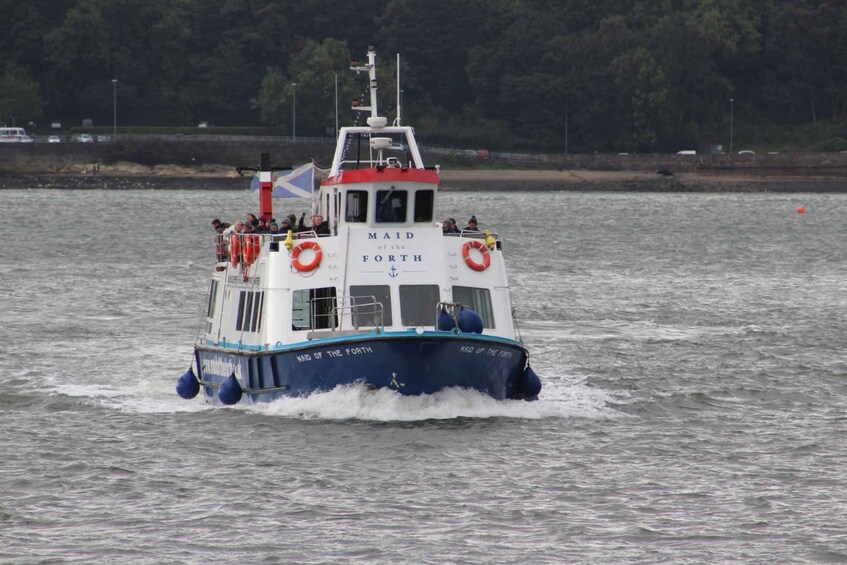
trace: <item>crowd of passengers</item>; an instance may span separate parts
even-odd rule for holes
[[[318,214],[311,216],[309,225],[305,225],[305,211],[300,217],[298,222],[296,215],[292,213],[282,218],[279,222],[275,219],[264,216],[257,217],[254,213],[247,213],[244,220],[238,220],[233,224],[223,222],[217,218],[212,220],[211,226],[217,233],[228,236],[234,233],[239,235],[256,234],[286,234],[290,231],[294,233],[307,232],[313,232],[318,236],[330,234],[329,224]]]
[[[471,216],[465,228],[461,229],[458,226],[455,219],[449,218],[442,222],[442,232],[445,234],[458,234],[464,232],[477,232],[481,231],[478,226],[477,220],[475,216]]]
[[[251,213],[246,214],[245,220],[239,220],[232,224],[224,222],[217,218],[212,220],[211,226],[217,233],[227,236],[233,233],[240,234],[287,234],[288,230],[294,233],[307,232],[313,232],[319,236],[330,234],[329,224],[318,214],[311,216],[309,226],[305,225],[305,212],[302,212],[298,222],[295,214],[290,214],[277,223],[276,219],[263,216],[258,217]],[[480,232],[476,216],[471,216],[465,228],[459,229],[455,219],[449,218],[442,222],[442,230],[444,234],[458,234],[462,232]]]

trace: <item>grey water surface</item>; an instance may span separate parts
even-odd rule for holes
[[[415,399],[352,388],[255,407],[215,408],[176,397],[173,384],[191,362],[192,344],[201,323],[214,253],[210,218],[233,220],[258,207],[250,191],[109,191],[5,190],[0,199],[0,563],[847,563],[847,366],[845,362],[847,287],[847,195],[831,194],[444,193],[438,215],[464,222],[472,214],[503,238],[520,330],[544,387],[539,402],[498,402],[461,389]],[[275,201],[279,214],[306,211],[306,201]]]

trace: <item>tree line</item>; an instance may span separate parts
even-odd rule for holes
[[[85,118],[110,126],[116,111],[119,125],[191,126],[204,121],[217,126],[267,126],[300,136],[333,135],[337,92],[340,126],[354,122],[350,101],[363,95],[365,80],[349,70],[351,58],[363,59],[369,44],[376,45],[381,70],[380,105],[389,115],[396,107],[395,55],[400,53],[400,94],[405,122],[414,124],[424,143],[555,152],[625,151],[651,152],[729,142],[731,134],[747,143],[808,145],[815,143],[835,150],[847,147],[847,0],[350,0],[338,3],[315,0],[0,0],[0,123],[43,126],[53,120],[75,125]]]

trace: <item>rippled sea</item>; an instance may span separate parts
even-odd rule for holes
[[[218,408],[176,397],[174,382],[188,367],[204,308],[214,249],[209,221],[214,217],[232,220],[257,209],[256,197],[248,191],[106,191],[0,190],[0,563],[824,563],[847,562],[847,246],[847,194],[442,193],[438,217],[476,218],[503,237],[521,333],[544,385],[539,402],[497,401],[460,389],[416,399],[352,388],[255,407]],[[305,211],[303,201],[277,201],[285,213]]]

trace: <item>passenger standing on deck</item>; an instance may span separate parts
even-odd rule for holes
[[[268,233],[270,221],[267,217],[263,216],[259,218],[258,225],[254,228],[254,233]]]
[[[281,233],[286,233],[290,230],[292,231],[296,231],[292,225],[290,220],[288,217],[284,217],[280,222],[278,231]]]
[[[231,224],[225,222],[221,222],[221,220],[216,218],[212,220],[211,225],[217,233],[223,233],[227,228],[231,227]]]
[[[315,214],[312,218],[311,230],[315,232],[318,235],[330,235],[330,231],[328,222],[323,220],[322,216],[319,214]]]
[[[224,223],[219,219],[216,218],[212,220],[211,225],[218,235],[216,235],[216,246],[217,260],[220,262],[226,260],[228,252],[228,230],[231,230],[231,225],[228,223]]]
[[[464,229],[464,231],[475,232],[479,232],[477,220],[475,216],[470,216],[472,217],[468,220],[468,224]]]

